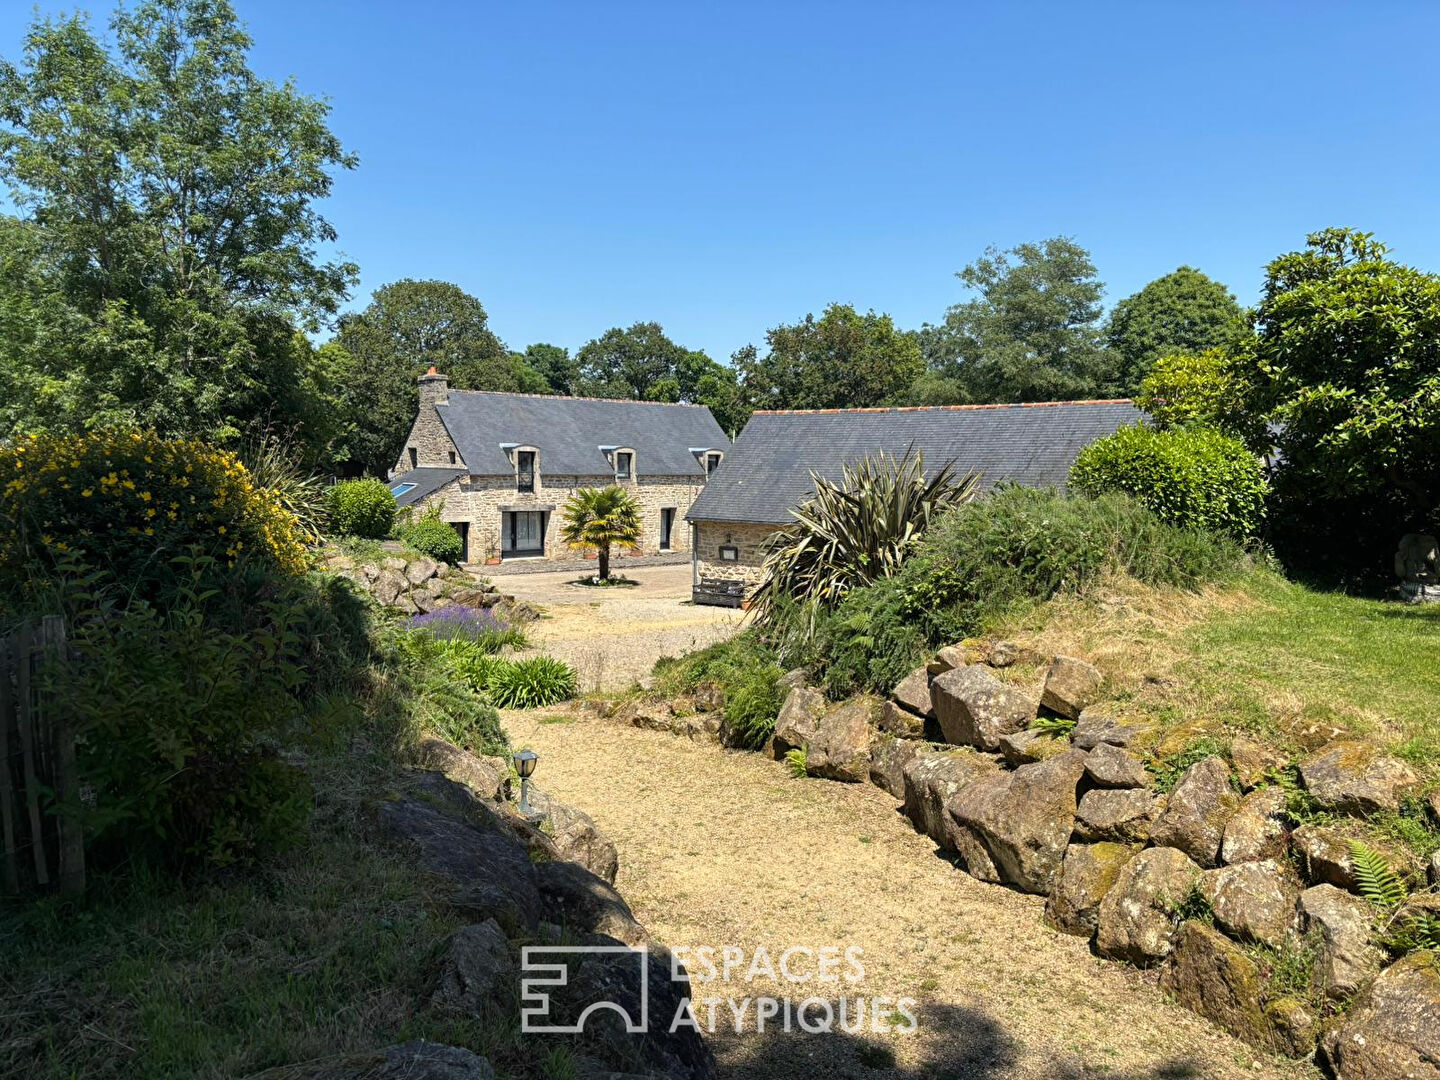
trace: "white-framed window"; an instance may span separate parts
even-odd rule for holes
[[[614,476],[616,481],[628,481],[634,479],[634,461],[635,455],[633,450],[623,449],[617,449],[614,454]]]
[[[517,491],[532,493],[535,489],[538,453],[533,449],[517,449],[516,454],[517,482]]]
[[[723,452],[719,451],[707,451],[704,456],[703,460],[705,476],[707,480],[719,466],[723,458]]]

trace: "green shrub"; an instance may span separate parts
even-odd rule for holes
[[[935,522],[897,575],[851,591],[833,613],[819,617],[812,630],[794,625],[813,617],[804,607],[778,608],[771,624],[763,628],[766,647],[774,649],[785,666],[802,666],[822,674],[829,695],[838,698],[866,688],[886,693],[933,648],[982,633],[988,623],[1066,591],[1080,592],[1107,571],[1123,572],[1147,584],[1190,588],[1235,576],[1248,561],[1237,541],[1166,524],[1133,499],[1119,494],[1090,498],[1004,485],[986,497],[948,512]]]
[[[437,508],[433,513],[428,512],[417,521],[403,528],[400,533],[400,539],[410,548],[437,560],[454,565],[459,563],[463,550],[463,543],[457,531],[449,524],[439,519]]]
[[[662,694],[673,697],[690,693],[702,686],[716,686],[724,696],[723,717],[736,745],[757,749],[769,738],[785,696],[778,682],[784,673],[778,662],[776,653],[753,628],[732,638],[678,658],[661,657],[654,667],[654,687]]]
[[[48,669],[44,681],[58,714],[65,716],[77,735],[77,772],[88,794],[84,802],[59,808],[79,823],[97,866],[126,859],[176,865],[246,863],[297,838],[312,801],[306,776],[282,754],[307,736],[310,718],[330,695],[350,692],[370,653],[362,606],[347,584],[321,577],[271,581],[217,601],[209,585],[216,571],[202,559],[185,559],[165,608],[112,587],[93,591],[84,580],[60,583],[56,595],[70,630],[71,658]]]
[[[540,656],[513,662],[499,661],[488,677],[487,690],[490,699],[501,708],[530,708],[550,705],[573,698],[576,687],[576,673],[567,665],[550,657]]]
[[[1070,485],[1079,492],[1094,496],[1116,491],[1133,496],[1163,520],[1177,526],[1223,532],[1239,538],[1253,537],[1261,526],[1268,487],[1260,461],[1240,441],[1208,428],[1178,428],[1162,431],[1144,425],[1123,428],[1081,450],[1070,471]]]
[[[196,555],[205,559],[214,583],[245,566],[296,575],[306,568],[305,550],[295,517],[285,510],[273,493],[261,489],[235,457],[199,441],[165,439],[148,432],[98,432],[79,435],[45,435],[20,438],[0,449],[0,606],[24,604],[24,593],[63,572],[60,567],[81,565],[125,586],[136,597],[159,602],[175,581],[177,556]]]
[[[388,536],[394,523],[397,510],[395,499],[384,481],[372,478],[337,482],[329,490],[330,530],[334,534],[376,539],[382,539]]]
[[[487,756],[506,755],[508,743],[495,708],[485,693],[493,670],[504,663],[475,642],[462,639],[437,639],[429,630],[403,630],[389,634],[386,667],[391,677],[396,707],[402,712],[413,734],[432,732],[470,752]]]

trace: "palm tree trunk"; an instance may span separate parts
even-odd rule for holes
[[[609,569],[610,547],[608,542],[601,545],[598,550],[599,577],[601,581],[609,581]]]

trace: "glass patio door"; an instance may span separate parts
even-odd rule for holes
[[[502,524],[502,557],[540,556],[544,554],[544,513],[540,511],[506,512]]]

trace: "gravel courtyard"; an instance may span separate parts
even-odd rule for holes
[[[740,629],[744,613],[735,609],[692,605],[690,601],[691,566],[687,565],[623,567],[624,574],[640,583],[636,586],[600,588],[575,585],[576,571],[508,575],[494,579],[502,590],[543,610],[542,618],[526,627],[532,645],[525,654],[544,653],[566,661],[578,671],[581,692],[622,689],[648,676],[657,656],[676,655],[728,638]]]

